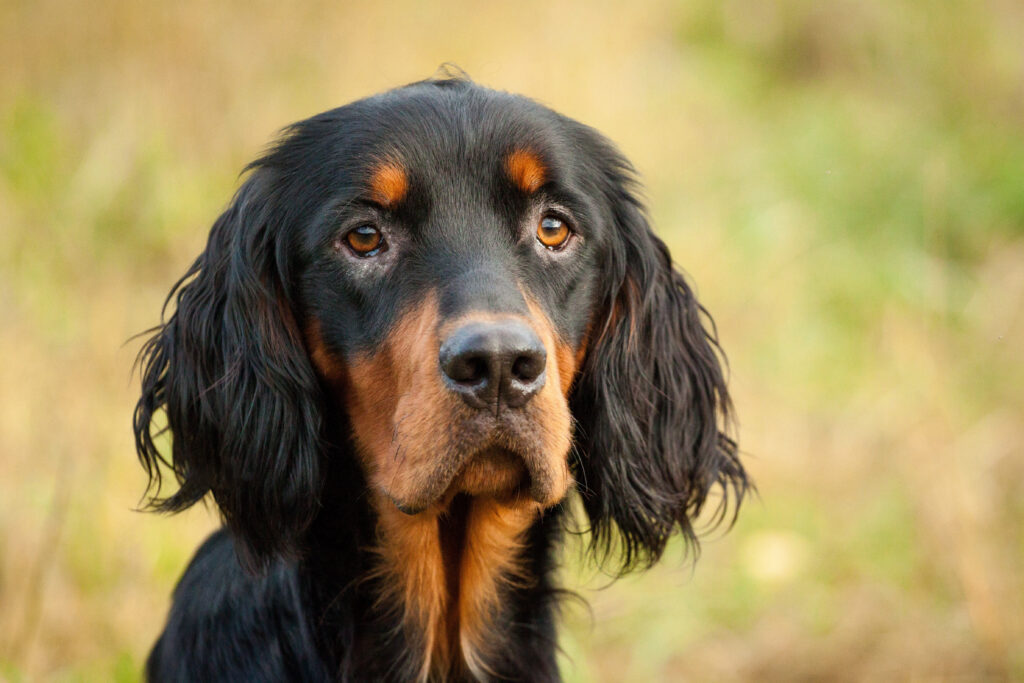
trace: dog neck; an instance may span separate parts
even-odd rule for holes
[[[404,514],[384,495],[370,493],[363,472],[350,448],[342,446],[326,459],[324,506],[314,522],[302,567],[312,608],[311,617],[325,654],[344,671],[375,671],[381,680],[455,680],[499,678],[489,672],[496,667],[516,673],[521,662],[507,662],[508,646],[531,647],[528,643],[548,643],[554,640],[552,613],[560,593],[552,584],[552,548],[561,534],[560,507],[542,511],[535,502],[499,502],[493,498],[459,495],[415,515]],[[531,671],[551,672],[557,678],[555,660],[530,661]],[[353,633],[349,625],[353,620],[366,626]],[[339,435],[346,432],[344,423],[338,423]],[[351,490],[368,491],[352,497]]]
[[[383,498],[372,502],[378,514],[377,540],[374,550],[378,561],[372,573],[378,590],[376,609],[399,616],[408,641],[421,656],[416,673],[418,680],[441,679],[467,671],[479,679],[492,678],[495,673],[488,664],[503,641],[498,628],[503,594],[511,589],[531,583],[522,557],[527,532],[541,512],[535,504],[508,505],[491,499],[456,495],[446,506],[407,516],[389,501]]]

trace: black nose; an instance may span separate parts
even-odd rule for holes
[[[471,407],[498,409],[501,404],[515,408],[523,406],[545,385],[546,349],[536,333],[524,323],[514,320],[491,322],[473,322],[465,324],[452,333],[442,344],[439,356],[440,365],[450,388],[460,395]]]

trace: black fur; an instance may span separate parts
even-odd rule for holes
[[[164,409],[173,438],[171,466],[182,487],[172,496],[154,501],[156,509],[175,512],[188,507],[212,492],[229,528],[235,533],[243,562],[257,570],[277,555],[294,560],[299,554],[299,539],[317,512],[322,450],[321,392],[304,351],[290,308],[285,304],[289,246],[279,238],[278,209],[264,173],[259,172],[242,186],[231,207],[213,225],[206,249],[171,293],[176,300],[176,311],[143,348],[143,393],[135,412],[136,444],[141,460],[159,488],[162,457],[148,429],[156,410]]]
[[[716,352],[720,352],[713,323],[680,273],[673,268],[667,247],[651,230],[633,188],[634,184],[629,163],[599,139],[595,143],[604,172],[600,190],[619,238],[608,251],[602,270],[607,276],[602,306],[608,311],[571,400],[577,422],[576,441],[589,490],[582,499],[592,525],[591,547],[600,560],[620,561],[622,571],[655,563],[677,528],[696,551],[697,538],[692,524],[711,490],[719,485],[723,498],[717,512],[719,521],[726,513],[731,496],[736,511],[749,484],[738,458],[737,443],[719,428],[730,420],[731,403]],[[614,542],[617,530],[622,544]]]
[[[737,508],[749,485],[734,442],[725,432],[730,406],[713,325],[645,219],[628,162],[596,132],[525,99],[488,90],[458,78],[417,83],[292,125],[277,146],[251,166],[251,175],[212,229],[206,249],[172,291],[174,311],[141,350],[142,392],[133,420],[138,454],[150,477],[154,509],[178,512],[212,493],[227,525],[201,548],[176,589],[171,614],[147,664],[149,680],[410,680],[416,664],[396,615],[379,612],[373,579],[375,514],[366,501],[366,482],[353,454],[348,417],[313,369],[301,332],[308,319],[319,319],[341,354],[374,347],[392,325],[396,312],[434,278],[458,278],[467,259],[498,285],[511,277],[527,281],[565,340],[590,344],[569,400],[575,423],[574,472],[593,532],[591,547],[596,558],[627,570],[657,561],[675,530],[697,547],[693,521],[716,485],[723,492],[720,517]],[[448,179],[446,193],[414,193],[394,221],[410,225],[419,256],[392,277],[370,283],[349,279],[327,252],[341,214],[357,210],[350,198],[368,161],[396,148],[411,160],[421,186],[429,186],[431,174]],[[532,583],[510,589],[495,622],[508,640],[490,667],[506,680],[557,680],[555,624],[559,592],[551,577],[568,512],[556,506],[533,525],[525,548]],[[498,226],[513,226],[528,200],[469,177],[489,156],[523,141],[542,152],[553,177],[543,191],[583,225],[578,255],[559,267],[529,262]],[[164,457],[154,440],[163,411],[172,437],[171,458]],[[181,488],[160,499],[161,468],[171,468]],[[520,305],[494,288],[493,307]],[[446,166],[451,157],[465,161],[459,174]],[[454,294],[444,306],[461,305]]]

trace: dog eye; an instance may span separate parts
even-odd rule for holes
[[[538,225],[537,232],[537,240],[546,247],[550,249],[559,249],[567,242],[571,234],[571,231],[565,222],[558,218],[553,216],[544,216]]]
[[[350,231],[345,235],[345,239],[348,245],[356,255],[367,257],[375,255],[387,246],[380,231],[375,227],[371,225],[362,225]]]

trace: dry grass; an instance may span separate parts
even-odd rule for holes
[[[714,534],[694,569],[675,550],[655,571],[613,584],[570,561],[569,583],[583,586],[593,614],[571,609],[564,632],[568,680],[995,680],[1024,677],[1024,353],[1024,59],[1020,50],[1024,13],[1015,2],[810,1],[649,3],[520,2],[512,9],[480,3],[235,3],[0,2],[0,408],[0,680],[135,680],[167,608],[169,591],[197,543],[217,521],[202,509],[169,520],[133,512],[144,487],[129,437],[135,385],[128,375],[137,343],[124,340],[155,322],[165,292],[202,246],[208,227],[235,187],[237,171],[286,123],[390,86],[426,77],[443,61],[455,61],[482,83],[531,95],[615,138],[647,178],[655,220],[717,319],[730,358],[743,446],[761,491],[728,535]]]

